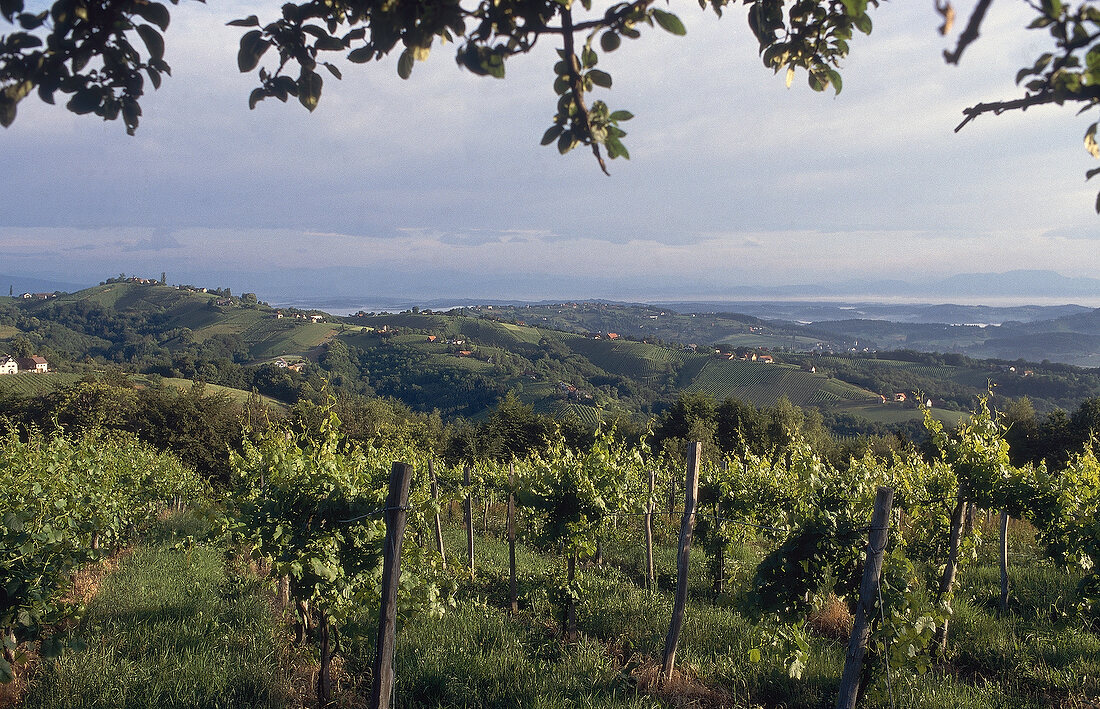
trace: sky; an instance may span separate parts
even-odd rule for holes
[[[994,2],[979,38],[956,67],[944,64],[942,50],[953,46],[970,6],[960,5],[956,33],[944,39],[930,1],[894,0],[873,11],[874,31],[853,40],[841,94],[811,92],[801,72],[790,87],[762,65],[742,7],[733,4],[721,21],[689,1],[670,4],[688,28],[685,38],[650,29],[599,61],[614,76],[614,88],[590,95],[636,115],[625,127],[631,159],[610,161],[608,178],[584,149],[564,156],[538,143],[555,112],[551,43],[509,61],[505,80],[477,77],[455,65],[453,46],[437,46],[406,82],[397,77],[395,56],[367,65],[342,64],[343,82],[328,77],[316,112],[269,99],[250,112],[246,101],[255,77],[238,73],[235,59],[240,30],[224,23],[253,13],[272,20],[279,3],[230,1],[176,5],[166,39],[172,77],[144,99],[141,127],[129,138],[120,123],[76,116],[31,97],[21,104],[15,125],[0,133],[5,198],[0,206],[0,271],[89,285],[121,273],[257,292],[262,299],[287,302],[297,297],[582,299],[596,297],[641,300],[717,298],[734,287],[836,282],[925,281],[961,273],[1048,269],[1073,278],[1100,274],[1100,219],[1093,210],[1099,183],[1086,184],[1083,173],[1096,166],[1081,140],[1093,117],[1055,106],[978,119],[955,135],[964,106],[1018,96],[1014,74],[1049,46],[1047,35],[1022,29],[1030,18],[1024,2]]]

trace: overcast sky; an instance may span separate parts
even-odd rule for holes
[[[255,78],[236,72],[237,29],[224,22],[253,13],[272,19],[278,3],[212,2],[177,5],[166,38],[173,76],[146,99],[138,135],[128,138],[120,122],[105,123],[27,98],[14,125],[0,134],[6,196],[0,209],[0,274],[29,274],[91,284],[121,272],[248,291],[279,300],[295,289],[373,296],[672,298],[719,292],[726,285],[772,285],[852,279],[923,279],[950,274],[1040,267],[1076,277],[1100,274],[1100,222],[1092,208],[1100,183],[1086,184],[1083,173],[1096,165],[1081,146],[1085,126],[1094,119],[1057,106],[979,119],[954,135],[964,106],[1015,96],[1014,74],[1048,46],[1046,34],[1023,30],[1029,12],[1023,2],[996,2],[961,67],[946,67],[941,54],[956,38],[941,38],[931,0],[894,0],[873,11],[874,33],[855,37],[840,96],[812,92],[801,72],[790,89],[761,64],[741,6],[734,5],[721,21],[689,1],[672,4],[689,31],[682,39],[655,29],[600,60],[616,85],[592,96],[634,113],[625,141],[632,159],[612,161],[606,178],[585,150],[563,156],[538,144],[554,113],[552,45],[510,61],[505,81],[474,76],[456,66],[452,46],[437,47],[406,82],[396,76],[396,56],[375,65],[342,64],[344,81],[328,78],[316,112],[269,99],[250,112],[246,100]],[[959,5],[961,26],[971,6]]]

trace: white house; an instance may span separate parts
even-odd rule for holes
[[[32,356],[25,358],[21,358],[17,360],[20,372],[43,373],[48,373],[48,364],[46,359],[40,356]]]
[[[11,374],[17,374],[19,369],[17,360],[9,356],[0,357],[0,375]]]

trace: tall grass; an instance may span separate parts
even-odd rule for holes
[[[70,639],[81,639],[88,649],[68,652],[55,661],[42,661],[22,705],[39,709],[117,708],[122,709],[218,709],[285,706],[289,697],[276,651],[278,645],[271,611],[254,577],[227,573],[223,551],[209,547],[175,548],[165,542],[133,551],[103,583],[77,627],[68,633]]]

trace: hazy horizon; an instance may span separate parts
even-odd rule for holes
[[[95,282],[121,272],[269,293],[269,299],[313,289],[368,297],[595,298],[626,299],[714,298],[737,288],[867,280],[923,282],[961,273],[1045,269],[1075,278],[1100,273],[1095,191],[1083,175],[1094,163],[1080,143],[1088,119],[1056,106],[979,120],[954,134],[965,106],[1016,95],[1015,73],[1049,37],[1022,29],[1030,12],[1025,5],[995,5],[960,67],[945,66],[941,55],[957,38],[938,36],[940,20],[929,3],[886,3],[873,11],[874,32],[853,39],[840,96],[812,92],[801,74],[790,89],[762,65],[742,7],[731,7],[721,21],[690,3],[676,6],[689,34],[681,39],[655,29],[599,61],[615,78],[615,89],[592,94],[636,115],[626,126],[630,161],[612,160],[607,178],[583,150],[565,156],[537,144],[554,110],[552,45],[510,61],[506,80],[480,78],[458,68],[443,46],[404,83],[391,62],[344,68],[344,81],[328,80],[317,112],[268,100],[249,112],[246,99],[255,77],[239,75],[235,58],[241,29],[224,25],[229,19],[274,11],[256,0],[174,6],[165,55],[174,72],[145,102],[141,126],[132,139],[116,124],[26,99],[14,124],[0,134],[7,200],[0,214],[0,270],[71,282]]]

